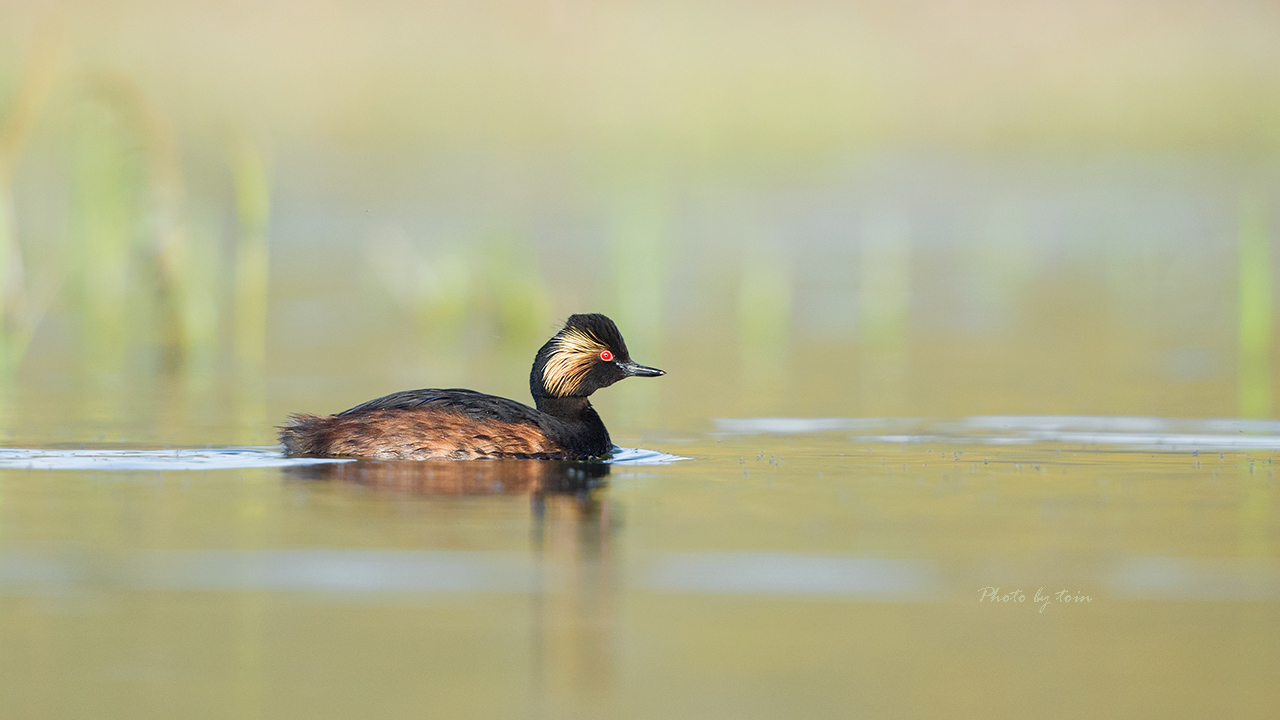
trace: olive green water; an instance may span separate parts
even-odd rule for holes
[[[554,463],[434,465],[146,472],[0,470],[0,699],[8,717],[704,717],[1270,717],[1280,701],[1280,564],[1276,560],[1276,483],[1271,453],[1052,443],[990,445],[990,432],[887,443],[843,432],[741,434],[726,432],[644,436],[641,442],[691,458],[671,464],[615,466],[586,480]],[[533,471],[546,493],[516,481]]]

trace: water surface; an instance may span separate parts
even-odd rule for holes
[[[624,462],[290,463],[270,449],[0,451],[0,702],[17,717],[171,717],[174,706],[207,717],[369,717],[423,712],[472,717],[992,717],[1123,717],[1140,715],[1269,717],[1280,704],[1280,578],[1272,424],[1079,417],[961,419],[725,419],[709,433],[667,434],[645,443],[671,455],[623,455]],[[58,470],[48,460],[83,461],[89,455],[107,464]]]

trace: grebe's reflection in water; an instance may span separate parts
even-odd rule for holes
[[[406,461],[359,461],[292,467],[285,470],[290,475],[308,480],[355,484],[373,489],[412,494],[450,496],[519,494],[578,494],[606,484],[610,468],[608,463],[585,461],[540,460]]]

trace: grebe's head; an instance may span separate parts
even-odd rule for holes
[[[536,356],[530,379],[531,391],[535,397],[585,397],[626,377],[654,377],[666,374],[661,370],[637,364],[631,361],[625,342],[613,321],[601,314],[578,314],[570,317],[563,328],[542,347]]]

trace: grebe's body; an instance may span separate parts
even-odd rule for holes
[[[602,314],[572,315],[564,327],[538,351],[529,380],[535,409],[513,400],[461,389],[426,389],[395,393],[330,416],[297,415],[281,429],[280,437],[288,455],[316,457],[359,457],[380,459],[445,460],[504,458],[582,459],[603,456],[613,448],[607,430],[587,398],[595,391],[627,377],[650,377],[662,375],[663,371],[633,363],[616,325]]]

